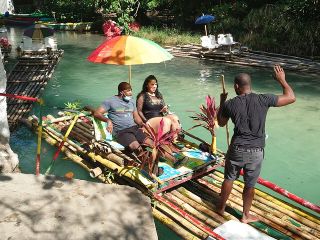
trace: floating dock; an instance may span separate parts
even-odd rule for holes
[[[51,78],[55,68],[60,60],[63,54],[63,50],[56,50],[58,51],[53,51],[49,54],[46,52],[33,51],[25,52],[23,54],[18,60],[18,61],[11,71],[8,76],[7,81],[6,93],[11,94],[28,97],[37,98],[40,96],[40,91],[45,87],[47,83]],[[32,102],[11,98],[7,98],[7,109],[8,121],[11,131],[16,128],[20,120],[28,114],[32,107]]]
[[[177,57],[181,57],[201,59],[210,60],[210,61],[249,66],[268,68],[272,67],[276,64],[280,64],[284,68],[291,71],[300,72],[317,75],[320,75],[320,62],[313,61],[310,59],[298,57],[279,54],[257,51],[253,51],[246,48],[238,48],[230,51],[226,48],[211,49],[211,50],[204,48],[200,45],[180,45],[174,47],[170,46],[166,46],[166,49],[172,54]]]

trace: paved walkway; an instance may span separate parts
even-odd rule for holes
[[[154,222],[151,211],[150,199],[142,194],[137,190],[128,186],[108,185],[80,180],[75,180],[69,181],[64,178],[39,176],[24,174],[10,174],[0,175],[0,239],[20,240],[25,239],[67,240],[78,239],[102,239],[106,240],[113,239],[119,239],[134,240],[147,239],[149,240],[158,239]]]

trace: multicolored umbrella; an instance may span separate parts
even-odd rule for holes
[[[98,63],[110,64],[121,65],[129,65],[129,84],[131,81],[131,65],[136,65],[152,63],[158,63],[166,61],[172,59],[173,57],[169,52],[154,42],[150,40],[136,37],[123,35],[124,36],[118,36],[104,42],[93,51],[87,59],[91,62]]]
[[[44,25],[38,24],[36,24],[30,27],[25,30],[23,35],[29,37],[33,39],[42,39],[46,37],[53,36],[54,34],[54,30]]]

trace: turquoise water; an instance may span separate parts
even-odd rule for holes
[[[297,100],[295,104],[281,108],[273,108],[269,110],[266,127],[267,134],[265,159],[262,171],[261,177],[270,180],[291,192],[319,205],[320,201],[320,189],[318,185],[320,165],[319,131],[320,123],[320,76],[311,76],[287,72],[287,79],[294,89],[296,93]],[[133,86],[134,94],[138,94],[147,75],[152,74],[158,78],[160,90],[173,111],[180,117],[184,130],[192,127],[194,123],[189,117],[193,111],[197,111],[200,104],[204,103],[204,99],[207,94],[214,96],[218,99],[221,91],[220,74],[225,74],[226,87],[230,97],[235,96],[232,83],[234,75],[240,72],[247,72],[252,74],[254,91],[260,93],[270,93],[281,94],[281,88],[271,77],[272,71],[258,68],[244,67],[221,64],[217,64],[211,61],[177,58],[165,63],[132,66]],[[56,33],[60,49],[64,49],[65,53],[54,74],[43,93],[43,97],[46,104],[45,113],[55,113],[67,102],[79,100],[85,105],[98,106],[106,97],[116,94],[117,84],[128,79],[128,66],[122,66],[95,64],[88,62],[85,58],[104,40],[103,36],[88,34],[80,34],[69,32]],[[12,134],[11,143],[13,150],[19,154],[22,172],[33,173],[35,168],[36,136],[23,126],[18,131]],[[60,175],[73,170],[76,178],[88,179],[88,174],[70,161],[61,156],[57,161],[54,173]],[[44,144],[42,155],[42,169],[46,168],[53,155],[54,151],[51,146]],[[226,151],[226,141],[225,128],[217,129],[218,148]],[[203,129],[197,128],[190,132],[208,141],[210,140],[209,134]],[[10,38],[15,43],[19,42],[21,29],[10,30]],[[232,133],[232,127],[229,123],[230,132]],[[169,239],[175,239],[172,235]]]

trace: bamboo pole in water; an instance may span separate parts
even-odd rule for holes
[[[160,221],[162,223],[167,226],[173,231],[175,232],[184,239],[196,240],[200,240],[201,239],[188,231],[184,228],[179,225],[170,218],[158,210],[157,209],[153,209],[152,212],[154,217]]]

